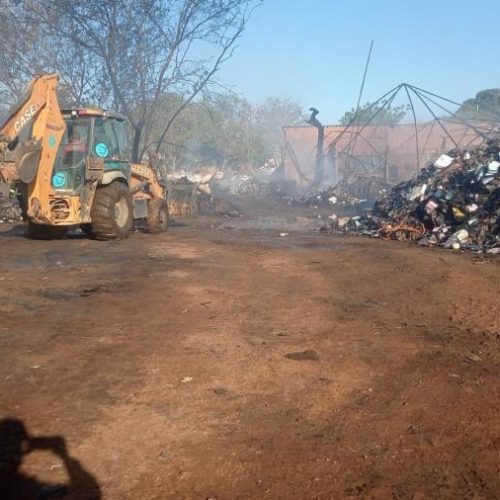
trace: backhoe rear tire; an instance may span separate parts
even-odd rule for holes
[[[149,233],[158,233],[167,231],[168,227],[169,219],[168,203],[162,198],[154,198],[149,201],[148,207],[147,224],[147,229]]]
[[[92,232],[97,240],[125,239],[129,236],[133,223],[133,210],[131,196],[129,189],[126,184],[116,181],[108,185],[98,188],[95,195],[91,211],[91,216]]]
[[[56,226],[37,224],[30,221],[29,220],[27,230],[27,237],[31,239],[40,240],[50,240],[59,238],[63,236],[67,229],[66,227],[60,226]]]

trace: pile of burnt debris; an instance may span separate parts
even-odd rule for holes
[[[209,178],[205,178],[194,175],[185,175],[181,177],[169,179],[169,189],[168,202],[170,215],[179,217],[191,215],[220,215],[230,217],[240,217],[238,209],[229,202],[214,194],[210,185],[213,176]]]
[[[340,208],[344,207],[367,208],[372,205],[374,201],[387,193],[393,186],[379,177],[364,175],[359,177],[352,183],[345,186],[341,184],[331,187],[326,187],[298,197],[284,196],[281,199],[289,206],[305,206],[315,208],[330,208],[334,205]]]
[[[467,151],[454,150],[440,157],[433,163],[422,169],[415,178],[397,185],[385,196],[378,200],[370,214],[342,220],[334,216],[330,217],[330,221],[324,229],[339,230],[346,233],[352,232],[390,239],[418,241],[421,246],[438,246],[457,250],[463,248],[481,252],[500,253],[500,140],[495,140],[473,150]]]
[[[365,200],[361,200],[349,194],[340,195],[338,192],[337,187],[328,187],[298,197],[284,196],[281,199],[289,206],[305,206],[314,208],[329,207],[333,205],[351,205]]]
[[[22,214],[21,209],[18,202],[16,198],[4,194],[0,192],[0,223],[16,223],[22,221]]]

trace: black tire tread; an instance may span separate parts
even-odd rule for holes
[[[131,197],[129,189],[124,183],[115,181],[115,182],[97,189],[91,211],[92,231],[96,239],[100,240],[123,239],[128,237],[133,223],[133,211]],[[121,197],[125,197],[129,208],[129,216],[126,224],[122,229],[117,225],[114,219],[114,206]]]
[[[147,231],[154,234],[168,231],[169,216],[168,207],[167,201],[162,198],[154,198],[149,201],[148,207],[147,226]],[[165,216],[163,223],[161,215],[162,211]]]

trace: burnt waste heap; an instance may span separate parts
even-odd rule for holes
[[[438,246],[454,250],[465,249],[489,253],[500,253],[500,139],[490,141],[482,146],[469,151],[452,150],[421,170],[415,178],[397,185],[385,196],[379,199],[369,215],[352,217],[341,226],[337,223],[333,223],[330,229],[350,233],[356,233],[389,239],[418,241],[421,246]]]
[[[0,192],[0,224],[5,223],[16,223],[22,221],[22,212],[17,199],[13,197]]]

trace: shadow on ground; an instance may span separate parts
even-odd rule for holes
[[[64,438],[60,436],[47,436],[35,437],[30,435],[22,421],[15,419],[6,418],[0,421],[0,497],[5,500],[17,500],[47,498],[56,498],[70,494],[74,495],[78,498],[101,499],[101,494],[99,485],[93,476],[83,468],[79,461],[69,455]],[[24,458],[35,450],[43,450],[51,452],[62,460],[69,479],[69,484],[53,484],[45,483],[22,472],[22,466]]]

